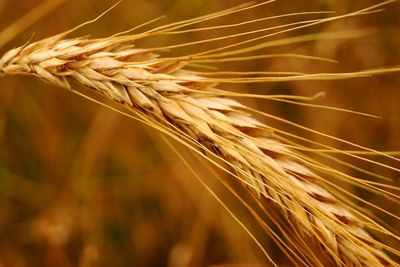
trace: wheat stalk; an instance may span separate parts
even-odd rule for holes
[[[281,241],[281,246],[289,251],[294,262],[301,265],[324,266],[328,265],[343,266],[399,266],[383,251],[392,249],[372,238],[365,229],[365,225],[390,234],[371,220],[363,219],[323,187],[324,179],[309,167],[315,164],[295,150],[290,149],[278,139],[277,134],[268,126],[251,116],[251,109],[231,98],[226,97],[227,93],[217,89],[219,83],[233,82],[266,81],[270,77],[258,78],[218,78],[202,75],[197,72],[184,70],[188,63],[212,60],[212,56],[202,54],[188,57],[172,58],[159,58],[159,52],[165,48],[153,49],[142,49],[134,48],[129,44],[136,40],[156,34],[170,33],[182,26],[191,25],[192,21],[181,23],[135,35],[115,36],[99,39],[76,38],[72,39],[65,38],[71,31],[13,49],[4,54],[0,60],[0,73],[14,75],[14,74],[33,75],[54,85],[71,90],[70,80],[74,80],[127,108],[141,120],[186,144],[196,151],[201,151],[206,155],[212,155],[224,162],[229,168],[215,162],[219,167],[223,168],[237,178],[257,197],[268,201],[273,211],[267,211],[273,218],[275,211],[282,228],[292,232],[286,234],[287,241]],[[389,70],[378,70],[355,74],[313,75],[284,75],[280,77],[273,77],[272,80],[345,78]],[[240,53],[238,49],[234,53],[218,54],[226,57]],[[308,37],[313,40],[315,35]]]

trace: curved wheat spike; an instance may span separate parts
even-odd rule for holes
[[[378,225],[363,217],[324,188],[323,177],[310,169],[299,151],[293,150],[276,138],[278,134],[269,127],[251,116],[255,111],[228,97],[221,95],[218,83],[315,79],[349,78],[400,70],[392,68],[341,74],[309,74],[277,77],[219,78],[202,77],[200,73],[185,70],[185,66],[190,63],[190,57],[162,59],[156,52],[163,49],[145,49],[133,48],[128,42],[159,33],[155,31],[142,34],[123,36],[116,35],[101,39],[89,39],[83,38],[65,39],[68,32],[12,49],[0,58],[0,74],[32,75],[60,87],[71,89],[70,81],[74,80],[127,108],[144,122],[171,135],[197,150],[202,152],[205,157],[215,157],[225,163],[225,167],[215,160],[214,165],[225,169],[244,184],[264,206],[268,215],[283,229],[290,230],[282,236],[290,241],[286,244],[294,251],[298,251],[299,260],[293,259],[298,264],[307,262],[317,266],[399,266],[384,251],[400,255],[398,251],[376,240],[365,230],[364,225],[370,224],[379,229]],[[259,49],[255,46],[217,54],[194,55],[193,60],[234,55]],[[191,24],[190,20],[184,23],[161,27],[160,34]],[[320,35],[308,35],[295,40],[311,40]],[[334,20],[330,18],[318,20],[322,22]],[[323,34],[323,38],[339,36]],[[356,15],[372,9],[352,13]]]

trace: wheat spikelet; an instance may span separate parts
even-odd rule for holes
[[[384,251],[395,252],[369,235],[364,225],[391,234],[375,223],[358,215],[323,187],[323,178],[309,167],[313,163],[296,151],[290,149],[278,139],[277,134],[268,126],[251,116],[251,109],[226,96],[230,94],[218,89],[218,83],[241,82],[255,82],[273,80],[325,79],[354,77],[373,73],[398,70],[377,70],[348,74],[329,74],[309,75],[285,73],[279,77],[219,78],[184,69],[187,64],[212,60],[215,55],[222,58],[243,53],[242,49],[218,54],[206,54],[177,58],[163,58],[158,54],[165,48],[153,49],[134,48],[130,44],[136,40],[156,34],[171,33],[183,25],[190,25],[191,21],[135,35],[117,35],[100,39],[75,38],[67,39],[68,32],[10,50],[0,58],[0,73],[34,75],[54,85],[71,90],[70,81],[74,80],[127,108],[141,120],[205,154],[215,156],[228,166],[227,171],[237,178],[257,197],[268,202],[265,206],[275,210],[266,212],[278,220],[282,228],[290,231],[281,245],[288,250],[294,262],[301,265],[322,266],[399,266]],[[298,42],[318,38],[332,38],[332,35],[321,34],[300,37]],[[245,51],[259,49],[255,46]],[[343,38],[350,33],[344,31]],[[341,38],[340,33],[333,38]],[[214,163],[224,169],[220,163]]]

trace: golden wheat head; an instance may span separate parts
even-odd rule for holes
[[[241,181],[244,186],[261,201],[265,202],[264,209],[272,209],[266,212],[279,221],[284,232],[280,245],[296,264],[308,266],[399,266],[385,253],[392,249],[375,239],[367,232],[366,227],[379,229],[383,232],[389,234],[377,224],[363,217],[343,203],[324,187],[324,178],[310,166],[316,165],[298,151],[289,148],[288,144],[279,139],[279,133],[250,114],[257,112],[235,100],[219,88],[220,83],[243,82],[263,82],[271,80],[328,79],[352,77],[379,72],[399,70],[382,70],[339,75],[335,74],[306,75],[286,73],[279,77],[220,78],[188,70],[188,64],[227,58],[261,48],[253,45],[245,51],[234,48],[229,52],[217,50],[213,52],[172,58],[161,57],[165,47],[148,49],[133,47],[134,41],[154,35],[172,33],[180,28],[205,19],[199,18],[154,29],[140,34],[117,35],[99,39],[77,38],[67,39],[68,32],[12,49],[0,58],[0,73],[7,75],[32,75],[56,86],[72,90],[71,81],[75,81],[125,107],[139,119],[202,153],[207,157],[216,157],[223,163],[214,163]],[[297,42],[320,38],[331,38],[330,35],[321,34],[298,37]],[[249,5],[207,16],[206,19],[243,10]],[[334,20],[330,18],[308,22],[307,26]],[[351,14],[355,15],[372,11],[375,7]]]

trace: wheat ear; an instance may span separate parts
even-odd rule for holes
[[[217,89],[217,79],[208,79],[184,68],[188,61],[161,58],[153,49],[136,49],[127,44],[142,36],[114,36],[102,39],[66,39],[67,32],[50,38],[13,49],[4,54],[0,60],[0,72],[4,74],[16,74],[33,75],[59,87],[71,89],[70,81],[74,80],[81,84],[126,107],[140,119],[196,149],[202,149],[203,153],[211,154],[225,162],[228,167],[227,171],[239,178],[246,187],[259,198],[267,200],[285,225],[281,227],[292,232],[284,236],[290,239],[285,246],[296,253],[294,260],[297,264],[317,266],[399,266],[383,250],[391,249],[371,237],[364,228],[365,222],[323,187],[323,179],[308,167],[299,153],[289,149],[280,141],[269,127],[251,116],[248,108],[237,101],[221,95],[221,91]],[[326,255],[324,260],[319,256],[321,252]]]

